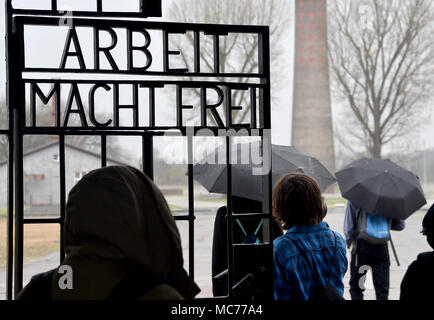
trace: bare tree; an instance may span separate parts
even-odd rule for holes
[[[431,33],[432,5],[430,0],[396,0],[378,1],[374,0],[354,1],[333,0],[329,2],[329,54],[333,77],[332,94],[345,105],[345,109],[351,114],[352,121],[347,117],[338,137],[350,149],[356,140],[366,147],[367,154],[375,158],[381,158],[383,147],[417,127],[421,117],[423,103],[429,98],[433,67],[432,37]],[[365,11],[366,16],[361,16],[361,11]],[[364,25],[361,19],[366,19]]]
[[[282,42],[285,28],[289,28],[288,24],[290,13],[288,1],[283,0],[176,0],[169,8],[167,14],[168,19],[179,22],[246,25],[266,25],[270,27],[271,63],[273,102],[277,99],[275,92],[281,87],[281,81],[286,66],[283,62],[289,60],[284,58],[285,51],[282,46]],[[236,35],[223,36],[220,43],[220,54],[221,72],[252,73],[258,70],[258,61],[257,57],[258,47],[258,37],[251,35]],[[181,62],[191,70],[193,69],[193,49],[194,39],[192,34],[187,34],[186,41],[175,39],[171,44],[175,50],[181,51]],[[243,106],[242,110],[233,113],[234,122],[241,123],[245,120],[249,113],[248,92],[244,91],[236,91],[232,97],[234,105]],[[212,38],[208,37],[201,46],[201,60],[208,71],[213,71],[213,55]],[[196,90],[190,95],[194,98],[199,99],[200,91]],[[217,81],[224,81],[224,78],[217,78]],[[241,80],[247,83],[247,78]]]

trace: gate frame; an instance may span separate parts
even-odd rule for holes
[[[62,127],[26,127],[25,103],[26,81],[22,76],[23,72],[33,72],[46,73],[53,72],[74,74],[87,73],[76,69],[26,68],[24,60],[24,24],[34,22],[43,25],[58,23],[65,13],[57,9],[57,0],[51,0],[52,10],[16,9],[12,8],[12,0],[6,0],[6,50],[7,72],[7,101],[9,116],[9,130],[0,130],[0,134],[8,136],[9,144],[8,167],[7,286],[7,300],[12,300],[23,287],[24,224],[58,224],[60,228],[60,261],[64,260],[63,235],[66,202],[65,185],[65,135],[86,135],[101,136],[101,168],[107,165],[107,136],[142,136],[142,149],[143,171],[153,180],[153,137],[164,135],[165,131],[175,129],[187,138],[188,157],[192,160],[193,150],[193,137],[187,135],[188,127],[182,125],[170,127],[152,126],[148,127],[106,128],[90,127],[86,128]],[[200,58],[195,59],[195,72],[143,72],[139,74],[167,76],[179,76],[210,77],[225,76],[240,79],[245,77],[260,80],[257,84],[248,83],[259,89],[259,129],[256,128],[256,106],[252,106],[252,128],[244,128],[248,133],[245,137],[252,136],[253,129],[261,139],[261,149],[263,157],[270,163],[270,172],[263,176],[263,190],[265,195],[263,203],[263,213],[247,214],[232,214],[232,192],[231,137],[226,135],[227,195],[228,222],[237,219],[262,218],[266,220],[265,240],[272,260],[271,231],[272,227],[271,190],[271,120],[269,27],[265,26],[249,26],[154,22],[143,20],[107,20],[91,19],[96,17],[117,18],[143,18],[147,15],[143,6],[140,13],[102,12],[102,0],[97,0],[97,12],[74,11],[72,20],[79,26],[88,22],[96,27],[101,26],[117,28],[134,24],[166,30],[177,31],[193,31],[196,35],[202,33],[216,35],[231,33],[252,33],[258,35],[258,74],[219,73],[220,62],[217,54],[214,62],[218,69],[210,73],[200,73]],[[59,137],[60,199],[60,217],[43,219],[24,218],[23,179],[23,139],[25,135],[55,135]],[[194,236],[195,226],[193,172],[193,162],[188,162],[188,214],[174,217],[178,221],[187,221],[189,225],[189,274],[194,280]],[[233,297],[234,248],[232,223],[227,224],[229,298]],[[164,84],[187,83],[206,86],[211,84],[225,86],[225,82],[195,81],[170,81],[165,80]],[[214,132],[223,129],[241,129],[234,125],[230,127],[193,127],[194,134],[205,128]],[[103,82],[109,84],[123,82],[112,80],[88,80],[89,83]],[[75,82],[66,80],[45,80],[50,83]],[[163,47],[168,45],[168,38],[163,36]],[[200,50],[199,41],[195,41],[195,50]],[[103,73],[114,75],[122,72],[110,71]],[[124,72],[124,74],[137,75],[140,72]],[[35,83],[43,83],[42,79],[35,78]],[[214,40],[214,46],[218,45],[218,35]],[[159,81],[146,81],[159,85]],[[270,148],[263,148],[266,143]]]

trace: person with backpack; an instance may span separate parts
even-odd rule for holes
[[[348,201],[344,223],[344,230],[347,246],[351,250],[350,277],[350,293],[352,300],[363,300],[364,284],[364,279],[368,270],[372,271],[373,282],[377,300],[387,300],[389,295],[390,275],[390,260],[388,248],[388,243],[390,239],[390,230],[399,231],[405,229],[405,221],[397,219],[392,219],[384,217],[373,216],[356,206],[350,201]]]
[[[228,293],[228,285],[226,272],[228,268],[227,253],[227,206],[222,206],[217,211],[214,223],[213,239],[212,246],[212,280],[213,296],[216,297],[226,296]],[[233,244],[259,244],[263,242],[263,219],[236,219],[233,224]],[[262,203],[258,201],[236,196],[232,196],[232,206],[233,212],[237,214],[254,213],[262,213]],[[272,240],[282,235],[281,231],[274,220]],[[242,279],[234,279],[237,282]]]
[[[63,244],[67,256],[56,269],[34,276],[30,282],[17,296],[17,300],[177,300],[192,299],[201,291],[183,268],[183,259],[181,241],[176,222],[162,193],[147,176],[135,168],[120,166],[111,166],[90,172],[78,182],[70,192],[67,200]]]
[[[425,252],[418,255],[416,260],[409,266],[403,279],[401,285],[400,300],[409,301],[426,301],[434,299],[434,272],[433,274],[434,266],[434,251]],[[426,239],[429,245],[434,249],[434,205],[432,205],[426,214],[422,222],[422,228],[423,226],[422,234],[426,236]]]
[[[287,232],[274,241],[273,255],[274,259],[274,296],[276,300],[342,300],[344,291],[343,279],[348,267],[345,242],[340,234],[330,229],[329,225],[323,221],[327,212],[318,184],[313,178],[301,173],[289,173],[281,178],[276,184],[273,190],[273,214],[282,228]]]

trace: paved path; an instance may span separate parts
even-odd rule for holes
[[[213,234],[213,227],[215,210],[220,205],[206,201],[198,201],[195,208],[200,209],[197,215],[195,226],[195,279],[202,291],[198,297],[208,297],[212,295],[211,276],[211,250]],[[398,268],[391,251],[391,276],[390,299],[399,299],[399,289],[402,278],[409,264],[416,259],[417,255],[422,252],[431,250],[424,238],[420,233],[422,221],[425,211],[419,211],[407,220],[407,226],[405,230],[401,232],[393,232],[393,237],[401,264]],[[54,253],[40,259],[31,261],[25,264],[24,269],[24,282],[27,283],[32,275],[47,270],[56,266],[59,262],[58,253]],[[333,229],[341,233],[343,233],[344,208],[338,207],[329,209],[329,213],[325,219]],[[181,220],[178,225],[181,234],[184,253],[185,267],[188,271],[188,223]],[[372,288],[372,280],[367,280],[366,299],[375,299],[375,294]],[[0,271],[0,299],[4,299],[5,285],[5,273]],[[349,299],[348,285],[349,277],[349,270],[345,278],[345,298]],[[181,200],[179,199],[174,201],[168,201],[174,204],[184,206]]]

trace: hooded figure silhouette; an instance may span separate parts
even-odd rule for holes
[[[146,299],[157,300],[192,299],[200,290],[187,274],[183,267],[183,257],[180,236],[174,219],[163,195],[150,179],[137,169],[130,167],[113,166],[92,171],[76,184],[70,192],[66,208],[66,216],[64,228],[64,244],[66,257],[59,267],[42,276],[35,276],[29,284],[19,295],[18,299],[27,299],[38,298],[38,288],[44,287],[41,282],[49,278],[49,289],[43,294],[39,293],[39,298],[45,296],[55,300],[84,299],[94,300],[109,299]],[[62,266],[69,266],[73,272],[73,289],[62,289],[59,284],[62,280]]]

